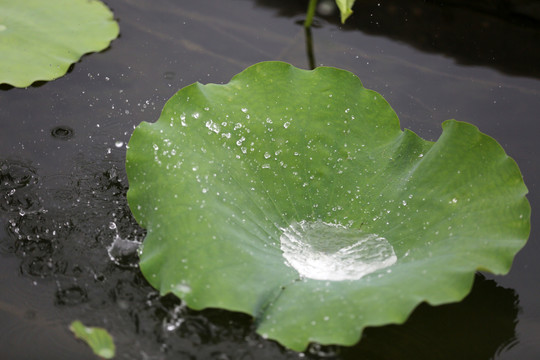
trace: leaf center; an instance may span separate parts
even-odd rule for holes
[[[298,272],[301,277],[322,280],[340,281],[345,280],[357,280],[368,274],[393,265],[397,260],[393,247],[385,238],[374,234],[366,233],[357,229],[352,229],[342,225],[323,222],[319,220],[314,222],[302,220],[303,221],[292,223],[289,227],[280,229],[284,232],[280,235],[281,249],[288,264]]]

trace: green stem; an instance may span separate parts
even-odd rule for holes
[[[315,64],[315,60],[313,48],[313,42],[312,37],[311,28],[307,27],[305,27],[306,48],[306,50],[309,66],[311,70],[315,69],[316,65]]]
[[[305,22],[304,23],[304,27],[306,28],[310,28],[312,24],[314,15],[315,13],[317,2],[317,0],[310,0],[308,6]]]

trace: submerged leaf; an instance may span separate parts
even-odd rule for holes
[[[71,323],[70,330],[74,333],[76,337],[82,340],[88,344],[96,355],[100,356],[101,358],[110,359],[114,358],[115,354],[115,346],[112,338],[108,332],[105,329],[97,327],[87,327],[77,320]]]
[[[364,88],[357,77],[346,71],[324,66],[308,72],[280,62],[263,62],[248,68],[224,85],[195,83],[179,91],[167,102],[157,123],[140,123],[130,140],[126,163],[130,187],[128,194],[129,205],[138,222],[148,230],[140,260],[141,270],[150,283],[164,294],[173,292],[194,309],[216,307],[253,314],[260,334],[296,350],[304,350],[309,342],[350,345],[358,341],[364,327],[404,322],[413,309],[424,300],[434,305],[461,300],[469,291],[477,268],[500,274],[508,272],[515,254],[524,246],[529,233],[530,208],[525,196],[527,191],[518,168],[496,141],[466,123],[450,120],[443,123],[443,133],[435,143],[422,139],[409,130],[401,131],[396,114],[380,95]]]
[[[18,87],[26,87],[39,80],[52,80],[64,75],[71,64],[77,62],[84,53],[100,51],[108,47],[111,41],[117,37],[119,32],[118,24],[114,21],[112,12],[101,2],[96,0],[23,0],[19,1],[7,0],[0,0],[0,84],[5,83]]]

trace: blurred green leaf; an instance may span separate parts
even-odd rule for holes
[[[71,323],[70,330],[74,333],[76,337],[82,340],[88,344],[96,355],[106,359],[112,359],[115,355],[115,346],[112,337],[105,329],[97,327],[87,327],[77,320]]]
[[[355,0],[336,0],[336,3],[339,9],[340,9],[341,19],[342,24],[344,24],[347,18],[353,13],[352,8],[354,4]]]
[[[119,35],[119,28],[117,23],[113,18],[113,14],[102,2],[95,0],[25,0],[21,1],[5,0],[0,0],[0,84],[5,83],[18,87],[26,87],[39,80],[52,80],[64,75],[67,71],[70,65],[76,62],[86,53],[100,51],[108,47],[111,41]]]

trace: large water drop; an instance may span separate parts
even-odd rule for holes
[[[368,274],[393,265],[397,260],[393,247],[386,239],[375,234],[366,233],[358,229],[352,229],[342,225],[317,221],[313,222],[304,220],[299,222],[295,222],[286,228],[282,228],[283,233],[280,238],[283,255],[287,261],[302,277],[320,280],[342,281],[347,280],[357,280]]]

